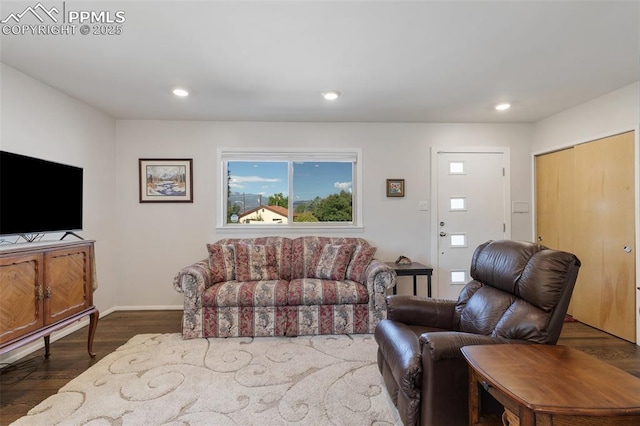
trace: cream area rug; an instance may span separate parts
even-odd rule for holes
[[[262,425],[402,425],[383,383],[376,362],[377,345],[372,335],[356,335],[201,339],[183,340],[180,334],[145,334],[135,336],[127,343],[101,360],[13,424],[20,425]]]

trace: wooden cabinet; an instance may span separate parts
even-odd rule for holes
[[[90,316],[88,343],[88,351],[91,356],[95,356],[92,346],[99,313],[93,304],[94,278],[94,241],[83,241],[79,242],[61,242],[31,243],[0,247],[0,354],[41,338],[45,340],[45,357],[49,358],[50,350],[49,337],[51,333],[68,325],[85,316]]]

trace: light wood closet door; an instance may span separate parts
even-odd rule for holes
[[[575,184],[574,199],[574,233],[573,238],[574,252],[580,259],[582,263],[572,301],[574,317],[580,321],[630,341],[635,341],[635,299],[634,180],[634,133],[630,132],[574,146],[574,180]]]
[[[553,249],[561,250],[573,253],[573,235],[574,209],[573,205],[574,183],[574,158],[573,147],[535,157],[536,219],[536,227],[537,239],[540,244]],[[567,313],[573,316],[573,300],[568,307]]]
[[[535,157],[536,219],[536,225],[537,239],[539,243],[550,248],[572,252],[573,248],[573,194],[574,190],[573,181],[574,166],[573,148],[562,150]]]

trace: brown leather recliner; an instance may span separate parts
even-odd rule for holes
[[[387,319],[381,321],[375,329],[375,338],[378,344],[378,365],[386,387],[405,425],[455,426],[468,424],[468,367],[459,348],[470,345],[519,343],[555,344],[559,337],[580,266],[580,260],[573,254],[550,249],[533,243],[503,240],[486,242],[477,248],[473,254],[470,271],[472,280],[462,290],[457,301],[430,299],[413,296],[387,296]],[[486,405],[491,406],[488,398]]]

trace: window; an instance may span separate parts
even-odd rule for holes
[[[223,151],[219,153],[223,172],[221,194],[222,227],[253,226],[358,226],[362,223],[358,216],[360,201],[357,185],[359,172],[358,166],[359,151],[320,152],[316,151]]]
[[[451,270],[450,273],[450,284],[465,284],[467,280],[466,275],[466,271],[464,270]]]
[[[450,247],[453,248],[460,248],[467,247],[467,234],[465,233],[456,234],[451,232],[450,237]]]
[[[453,161],[449,162],[449,174],[453,175],[456,174],[465,174],[465,165],[464,161]]]
[[[450,198],[450,211],[466,211],[466,198],[464,197],[454,197]]]

